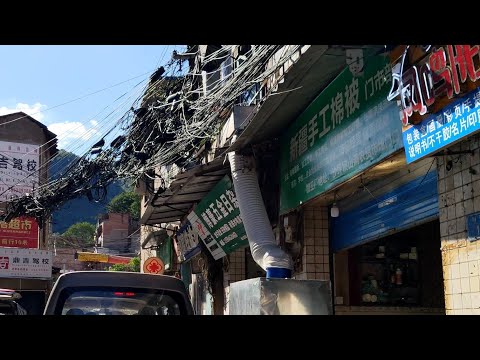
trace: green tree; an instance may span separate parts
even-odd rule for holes
[[[62,235],[65,238],[76,239],[74,240],[78,241],[86,247],[93,246],[94,244],[94,236],[96,228],[93,224],[86,222],[80,222],[70,226]]]
[[[109,271],[123,271],[136,272],[140,272],[140,259],[139,257],[135,257],[127,264],[116,264],[112,265],[109,269]]]
[[[126,191],[114,197],[107,206],[107,211],[110,213],[128,213],[134,219],[140,219],[140,196],[132,191]]]

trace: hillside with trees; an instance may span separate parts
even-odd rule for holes
[[[137,220],[140,218],[140,196],[132,191],[125,191],[114,197],[107,206],[107,211],[110,213],[129,213],[132,219]]]
[[[113,198],[124,191],[121,183],[116,182],[111,184],[107,188],[107,195],[105,200],[99,203],[91,202],[85,197],[77,198],[66,203],[53,213],[52,219],[53,233],[63,233],[73,224],[84,222],[95,224],[97,220],[97,215],[103,213],[107,212],[107,206]],[[78,156],[64,150],[59,150],[59,153],[52,162],[50,169],[51,179],[57,179],[63,174],[68,167],[72,165],[74,161],[78,159]]]

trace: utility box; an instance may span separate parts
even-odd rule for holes
[[[269,279],[265,278],[256,278],[237,282],[230,284],[229,305],[229,315],[332,315],[332,311],[330,282],[322,280]]]

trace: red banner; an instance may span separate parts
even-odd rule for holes
[[[39,228],[35,218],[29,217],[20,217],[11,220],[10,222],[0,222],[0,247],[23,248],[33,248],[37,249],[38,247]]]
[[[110,255],[108,256],[108,260],[107,262],[111,264],[128,264],[132,259],[133,258],[118,256]]]

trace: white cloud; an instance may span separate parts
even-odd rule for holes
[[[58,147],[66,149],[67,147],[72,148],[83,147],[81,146],[86,144],[84,143],[98,133],[98,121],[92,118],[88,123],[84,123],[73,121],[68,121],[49,124],[47,125],[49,130],[56,134],[58,139]],[[15,107],[10,107],[4,106],[0,107],[0,115],[5,115],[21,111],[31,116],[41,122],[45,117],[42,111],[48,108],[45,105],[38,102],[31,105],[24,103],[17,103]]]
[[[78,122],[65,122],[55,123],[48,125],[48,129],[57,135],[58,141],[58,146],[61,148],[65,148],[70,145],[74,147],[81,146],[82,141],[88,140],[98,132],[95,128],[98,126],[98,122],[94,120],[91,120],[90,123],[93,127],[87,128],[84,123]],[[71,144],[74,142],[76,144]]]
[[[4,107],[0,107],[0,115],[4,115],[13,113],[21,111],[31,116],[37,120],[41,122],[44,118],[44,114],[41,112],[47,108],[47,106],[38,102],[32,105],[21,103],[17,103],[15,108],[11,108],[3,106]]]

